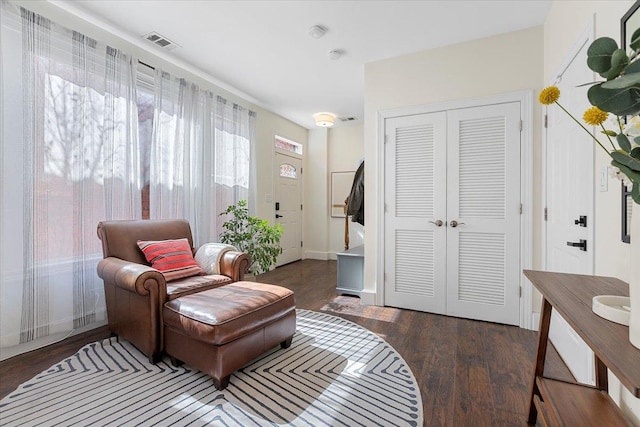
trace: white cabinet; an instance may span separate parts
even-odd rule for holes
[[[360,245],[336,254],[337,258],[337,293],[356,296],[360,297],[363,289],[364,281],[364,245]]]

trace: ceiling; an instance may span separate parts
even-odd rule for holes
[[[139,36],[155,31],[181,46],[167,54],[189,64],[215,81],[225,82],[231,91],[304,127],[313,128],[313,113],[324,111],[332,112],[340,117],[355,116],[360,122],[364,109],[364,65],[370,62],[543,24],[552,2],[540,0],[486,0],[376,1],[169,1],[57,0],[52,3],[100,22],[148,45],[151,50],[159,49]],[[309,28],[318,23],[329,30],[323,38],[315,39],[308,35]],[[327,53],[334,49],[344,50],[344,55],[339,60],[329,60]]]

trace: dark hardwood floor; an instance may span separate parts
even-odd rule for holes
[[[298,308],[320,311],[343,317],[363,326],[383,338],[399,352],[411,368],[421,389],[426,426],[523,426],[526,420],[529,388],[536,342],[536,333],[515,327],[386,307],[360,307],[358,299],[335,296],[336,274],[336,261],[305,260],[278,268],[259,277],[259,281],[280,285],[294,290]],[[0,362],[0,398],[7,395],[23,382],[75,352],[83,345],[109,336],[108,328],[104,327],[68,339],[62,342]],[[546,375],[569,380],[572,376],[555,352],[551,351],[547,361]]]

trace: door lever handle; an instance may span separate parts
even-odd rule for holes
[[[275,217],[276,219],[281,218],[284,216],[282,215],[276,214]]]
[[[449,225],[454,228],[458,226],[459,225],[463,225],[466,223],[462,222],[459,222],[455,220],[451,220]]]
[[[429,221],[429,222],[434,224],[438,227],[440,227],[444,224],[442,220],[438,220],[434,221]]]
[[[574,224],[577,225],[579,225],[581,227],[587,227],[587,217],[583,215],[579,216],[579,219],[575,220],[574,219]]]
[[[580,241],[578,242],[567,242],[567,246],[580,248],[581,251],[587,251],[587,241],[584,239],[580,239]]]

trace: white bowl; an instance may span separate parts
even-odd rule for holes
[[[592,311],[599,316],[613,322],[628,326],[630,319],[630,298],[626,297],[609,295],[594,296],[592,302]]]

